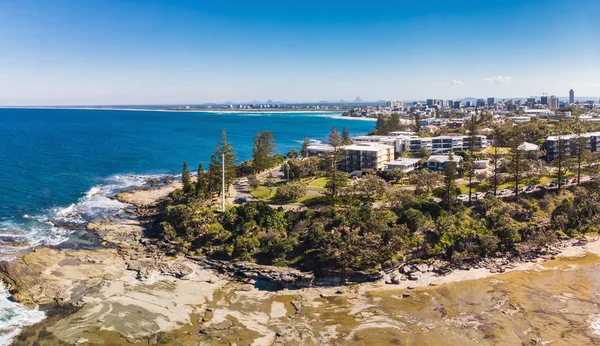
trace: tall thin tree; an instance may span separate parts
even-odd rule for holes
[[[186,194],[192,191],[193,187],[191,180],[191,177],[189,169],[186,161],[184,161],[183,164],[182,176],[183,190]]]
[[[308,157],[308,149],[310,142],[309,143],[309,138],[306,136],[304,136],[304,138],[300,154],[304,158]]]
[[[469,152],[467,156],[468,163],[465,167],[468,169],[469,187],[469,204],[473,203],[472,202],[472,188],[473,184],[472,182],[474,174],[475,158],[474,149],[475,151],[475,143],[478,138],[478,122],[479,120],[478,113],[477,110],[468,123],[468,128],[470,140],[469,147]]]

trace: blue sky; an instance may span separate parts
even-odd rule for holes
[[[545,93],[566,96],[572,87],[578,96],[600,96],[600,0],[479,1],[456,0],[366,1],[285,0],[273,1],[201,0],[195,1],[23,0],[0,2],[0,105],[117,104],[191,103],[258,100],[307,101],[353,99],[358,96],[365,100],[482,97],[523,97]]]

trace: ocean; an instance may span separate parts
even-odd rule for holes
[[[0,109],[0,255],[8,253],[14,244],[29,246],[55,244],[65,240],[69,232],[53,227],[47,220],[64,220],[72,223],[83,222],[108,214],[122,207],[121,203],[106,197],[122,190],[142,185],[148,177],[180,173],[183,160],[187,161],[193,172],[201,161],[206,167],[223,128],[227,128],[228,138],[235,147],[239,161],[250,159],[255,132],[267,130],[274,132],[278,151],[284,154],[293,149],[299,150],[304,136],[317,140],[324,140],[334,125],[341,130],[345,125],[353,135],[363,134],[373,129],[373,122],[337,118],[338,113],[227,113],[63,109]]]
[[[274,131],[278,152],[285,154],[292,149],[300,150],[304,136],[317,140],[324,140],[334,125],[340,130],[346,126],[353,135],[365,134],[375,126],[373,122],[338,118],[340,113],[227,113],[70,109],[5,109],[0,110],[0,260],[10,259],[11,253],[24,247],[59,244],[73,238],[70,230],[55,227],[49,220],[78,224],[109,217],[119,212],[125,205],[110,198],[120,191],[143,185],[148,178],[179,174],[185,159],[193,172],[201,161],[206,167],[223,128],[227,129],[228,137],[236,150],[239,162],[251,158],[253,138],[257,131]],[[44,313],[35,309],[28,309],[10,300],[8,292],[0,284],[0,345],[8,345],[22,326],[34,324],[44,318]]]

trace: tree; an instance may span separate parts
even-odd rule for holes
[[[306,188],[305,184],[298,182],[291,182],[277,187],[275,195],[275,199],[281,202],[289,202],[294,201],[302,197],[306,194]]]
[[[400,183],[402,179],[406,176],[406,172],[403,170],[399,168],[394,168],[388,172],[389,176],[397,183]]]
[[[349,131],[347,127],[344,127],[342,132],[341,139],[343,145],[347,145],[352,144],[352,140],[351,140]]]
[[[428,169],[419,169],[412,172],[410,176],[409,176],[411,183],[415,185],[415,194],[426,193],[430,193],[439,183],[441,179],[440,173],[436,171],[432,171]]]
[[[590,151],[587,147],[588,143],[588,139],[582,135],[582,129],[581,122],[577,121],[576,130],[577,128],[577,134],[575,140],[575,147],[574,149],[575,153],[574,160],[575,160],[574,164],[577,168],[577,182],[578,186],[581,182],[582,165],[589,164],[593,157]]]
[[[494,169],[492,180],[493,189],[495,197],[497,195],[498,179],[499,168],[501,162],[502,156],[498,149],[500,143],[499,132],[500,132],[499,128],[496,128],[494,134],[494,138],[492,151],[489,157]]]
[[[224,156],[225,176],[225,185],[226,189],[236,177],[236,168],[235,163],[237,159],[234,149],[231,144],[227,139],[226,129],[221,130],[221,138],[215,147],[215,150],[212,156],[208,171],[208,185],[210,193],[217,193],[221,191],[222,175],[223,158]]]
[[[340,189],[346,185],[348,179],[346,174],[338,171],[338,165],[345,154],[342,148],[342,140],[335,126],[333,127],[328,138],[328,143],[331,147],[331,150],[327,154],[323,156],[326,161],[327,173],[329,180],[325,186],[328,192],[329,196],[334,198],[338,196]]]
[[[400,116],[398,113],[392,113],[388,122],[388,128],[389,132],[396,131],[401,131]]]
[[[514,129],[516,130],[512,134],[508,142],[510,150],[509,153],[508,168],[512,175],[515,182],[515,194],[518,198],[519,192],[519,186],[527,170],[526,166],[527,164],[526,160],[523,146],[524,140],[521,132],[518,127]]]
[[[420,123],[421,119],[420,115],[417,113],[414,114],[414,119],[415,123],[414,124],[415,130],[416,132],[420,132],[420,127],[421,127]]]
[[[253,171],[256,173],[261,172],[272,167],[273,161],[272,156],[275,152],[275,141],[273,132],[267,131],[263,131],[255,133],[253,150],[252,165]]]
[[[183,188],[184,193],[188,193],[192,191],[193,187],[191,180],[191,177],[188,166],[186,161],[184,161],[183,164],[182,178]]]
[[[297,159],[300,157],[300,153],[297,150],[293,149],[289,151],[286,156],[287,156],[288,159]]]
[[[358,181],[355,187],[357,192],[364,197],[369,199],[375,196],[379,195],[383,195],[387,189],[388,185],[383,179],[375,175],[368,175]]]
[[[389,134],[388,122],[385,116],[383,115],[378,115],[376,123],[376,125],[374,133],[377,135],[385,135]]]
[[[466,161],[465,167],[468,171],[469,185],[469,205],[472,201],[472,182],[474,174],[474,163],[475,157],[474,153],[475,145],[475,141],[477,140],[478,128],[478,120],[479,122],[478,112],[476,111],[467,124],[467,129],[469,132],[470,140],[469,147],[469,151],[465,161]]]
[[[565,140],[559,135],[557,146],[557,153],[555,159],[552,164],[557,168],[558,191],[562,190],[563,181],[567,168],[569,162],[567,150],[565,144]]]
[[[306,136],[305,136],[303,142],[300,154],[304,158],[308,157],[308,149],[309,143],[310,145],[309,138]]]
[[[453,158],[451,154],[444,170],[443,185],[443,204],[447,211],[454,211],[456,204],[456,193],[457,187],[456,183],[457,175],[457,165]]]
[[[202,163],[200,163],[198,168],[198,172],[197,179],[195,187],[196,195],[198,197],[206,197],[208,193],[208,184],[206,174],[204,171]]]

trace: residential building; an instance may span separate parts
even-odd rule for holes
[[[548,96],[541,96],[540,104],[541,103],[543,105],[548,105]]]
[[[472,101],[466,101],[466,108],[471,108],[472,106]]]
[[[553,95],[549,97],[549,105],[550,109],[558,109],[560,106],[559,98],[557,96]]]
[[[454,119],[449,119],[447,126],[451,128],[463,128],[465,124],[465,119],[463,118],[458,118]]]
[[[390,134],[389,136],[382,135],[378,135],[358,136],[352,139],[353,143],[378,143],[393,146],[396,153],[401,153],[403,150],[405,140],[407,136],[398,135],[394,135]]]
[[[455,155],[431,155],[425,164],[427,168],[434,170],[441,170],[445,169],[449,162],[455,162],[458,166],[462,160],[462,157]]]
[[[386,107],[391,108],[398,108],[403,107],[403,102],[401,101],[387,101],[386,103]]]
[[[426,119],[421,119],[419,123],[421,127],[432,125],[440,127],[440,126],[444,126],[447,124],[448,120],[449,119],[437,118],[424,118]]]
[[[515,116],[510,118],[514,123],[522,123],[529,122],[531,119],[531,117],[527,116]]]
[[[495,97],[488,97],[487,100],[487,104],[488,106],[492,106],[495,105],[496,102]]]
[[[338,167],[341,171],[350,172],[356,171],[369,172],[381,171],[385,169],[387,164],[394,159],[394,147],[392,146],[378,143],[357,143],[351,145],[343,146],[344,154],[344,159],[340,162]]]
[[[460,109],[461,107],[461,101],[454,101],[453,106],[454,109]]]
[[[551,161],[556,159],[559,153],[560,144],[562,141],[562,146],[566,155],[576,154],[575,153],[579,136],[585,141],[586,149],[592,152],[597,152],[600,146],[600,132],[590,132],[588,133],[583,133],[579,135],[573,134],[558,136],[549,136],[546,141],[546,146],[547,160]]]
[[[485,107],[486,103],[484,99],[478,99],[476,103],[476,106],[479,107]]]
[[[535,154],[539,152],[541,148],[540,146],[532,143],[526,142],[525,142],[519,146],[519,149],[525,152],[525,156],[529,158],[532,158]]]
[[[426,103],[428,107],[430,107],[434,105],[435,103],[435,99],[427,99]]]
[[[556,114],[552,111],[547,109],[526,109],[523,111],[524,115],[536,116],[540,117],[545,116],[553,116]]]
[[[449,108],[453,108],[454,106],[454,101],[452,100],[447,100],[447,107]]]
[[[331,151],[332,149],[331,145],[325,144],[312,144],[307,147],[308,155],[309,156],[315,156],[319,157]]]
[[[391,162],[394,158],[394,146],[377,143],[362,142],[343,146],[340,148],[343,152],[343,157],[338,164],[338,169],[342,171],[349,172],[359,171],[366,172],[372,172],[384,170],[387,163]],[[329,145],[325,144],[315,144],[308,147],[309,156],[321,156],[326,153],[331,152],[333,148]]]
[[[409,138],[405,142],[404,151],[408,151],[415,154],[423,149],[425,149],[433,153],[450,153],[456,150],[468,150],[471,146],[471,136],[439,136],[437,137]],[[474,149],[477,150],[487,147],[487,137],[483,135],[477,135],[474,145]]]
[[[569,102],[570,104],[574,104],[575,102],[574,90],[572,89],[570,89],[569,94]]]
[[[419,168],[420,164],[420,159],[416,158],[400,158],[400,159],[387,163],[387,166],[386,171],[390,171],[394,169],[399,169],[405,172],[409,172]]]
[[[527,107],[532,108],[534,107],[536,102],[535,103],[535,98],[528,98],[526,102]]]

